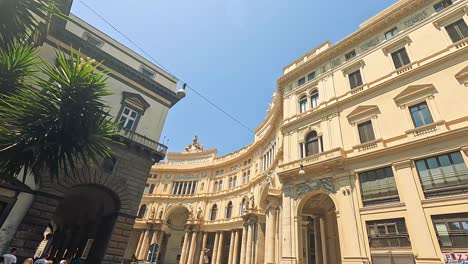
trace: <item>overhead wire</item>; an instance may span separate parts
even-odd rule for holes
[[[175,76],[173,73],[163,66],[163,65],[144,49],[124,33],[116,27],[109,21],[93,8],[85,2],[83,0],[79,0],[81,4],[82,4],[93,13],[109,26],[133,45],[141,52],[145,55],[150,59],[159,67],[171,75]],[[214,107],[228,117],[233,121],[250,132],[255,135],[255,133],[253,130],[238,119],[208,98],[188,84],[187,83],[185,87],[189,89],[212,106]]]

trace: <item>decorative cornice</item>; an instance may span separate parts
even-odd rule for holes
[[[414,13],[414,11],[426,5],[430,4],[433,0],[408,0],[404,1],[400,1],[403,3],[398,3],[391,7],[385,16],[376,16],[370,23],[366,23],[363,27],[349,36],[315,56],[315,58],[309,60],[282,76],[278,81],[279,85],[282,86],[304,74],[310,69],[317,67],[325,63],[330,61],[333,57],[343,53],[351,49],[360,43],[391,26],[410,14]],[[291,65],[300,61],[300,59],[292,63]],[[301,56],[302,59],[305,56]]]

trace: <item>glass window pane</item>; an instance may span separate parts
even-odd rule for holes
[[[132,118],[136,118],[137,114],[137,112],[133,111],[132,111],[130,115]]]
[[[450,230],[460,230],[462,229],[461,224],[462,223],[456,222],[449,222],[448,225]]]
[[[128,121],[125,126],[125,128],[130,129],[132,129],[134,122],[133,120],[128,120]]]

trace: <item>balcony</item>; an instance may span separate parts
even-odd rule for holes
[[[464,193],[468,193],[468,170],[454,172],[441,174],[422,177],[420,178],[422,187],[427,198],[451,195]]]
[[[167,150],[167,146],[166,146],[146,137],[135,132],[124,128],[119,128],[117,135],[118,141],[122,142],[128,145],[133,145],[138,147],[143,150],[147,151],[156,162],[160,161],[165,157]]]

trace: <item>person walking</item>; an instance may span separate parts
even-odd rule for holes
[[[23,264],[33,264],[33,258],[28,258],[24,260]]]
[[[47,262],[46,255],[43,254],[40,258],[35,261],[34,264],[47,264]]]
[[[4,257],[2,256],[0,256],[0,264],[4,264]]]
[[[3,256],[4,260],[4,264],[17,264],[17,258],[16,256],[17,250],[16,248],[12,248],[8,254],[4,254]]]

